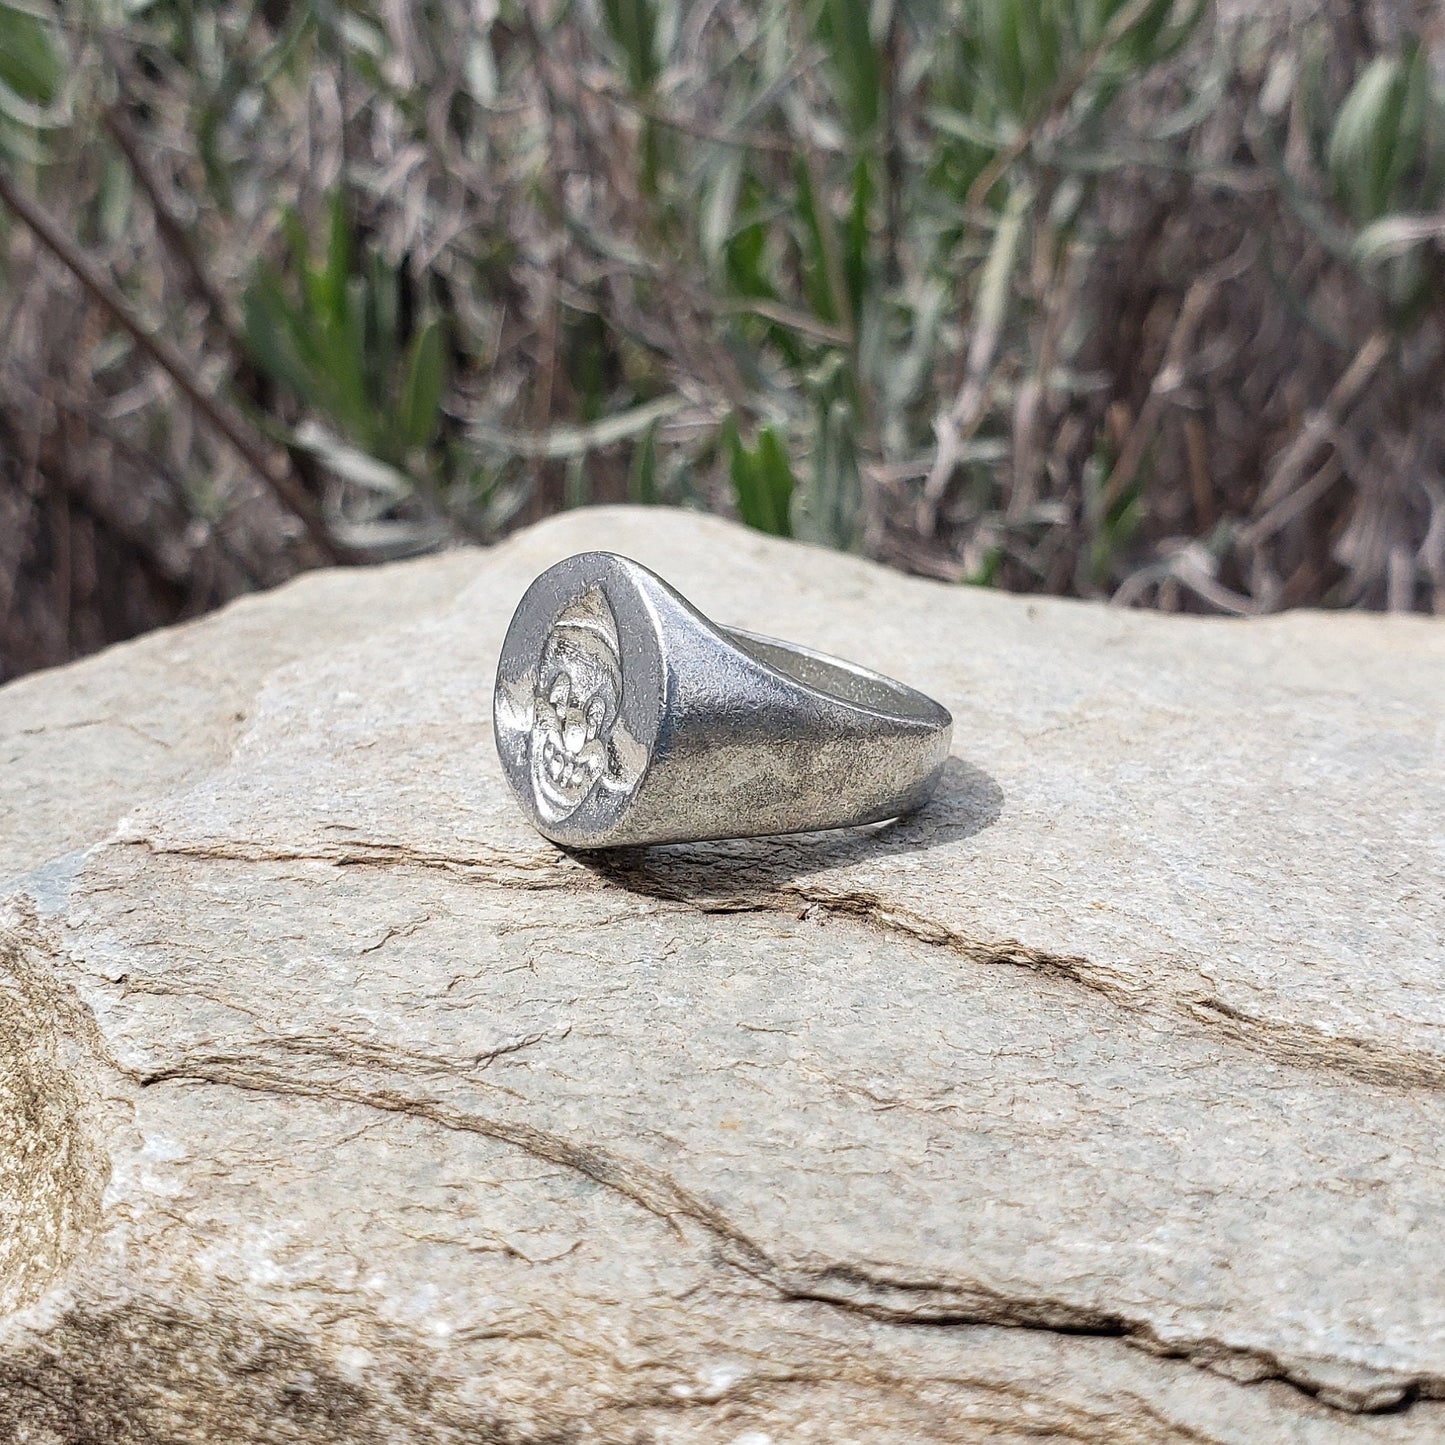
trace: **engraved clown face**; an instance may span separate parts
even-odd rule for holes
[[[617,770],[610,738],[621,702],[623,682],[616,622],[605,596],[594,586],[557,616],[543,645],[537,675],[530,740],[530,775],[539,812],[550,822],[559,822],[577,809],[599,784],[614,778]]]

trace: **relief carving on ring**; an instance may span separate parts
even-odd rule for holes
[[[536,675],[529,746],[530,776],[538,813],[550,823],[558,823],[576,811],[600,787],[615,791],[628,791],[637,774],[623,762],[623,737],[614,738],[625,687],[617,622],[603,591],[594,585],[557,615],[543,644]]]

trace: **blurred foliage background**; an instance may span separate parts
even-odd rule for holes
[[[698,507],[940,578],[1180,610],[1251,614],[1305,604],[1445,612],[1445,26],[1438,5],[1386,0],[691,0],[0,0],[0,678],[61,660],[325,562],[381,560],[502,533],[556,509],[619,500]]]

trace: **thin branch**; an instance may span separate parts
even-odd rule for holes
[[[935,458],[916,507],[916,526],[926,536],[933,536],[943,495],[966,446],[986,417],[990,401],[990,381],[1007,314],[1009,295],[1026,217],[1034,199],[1032,189],[1021,186],[1011,194],[982,269],[963,381],[951,407],[934,421],[937,443]]]
[[[1323,407],[1311,414],[1282,454],[1256,503],[1256,511],[1265,513],[1277,505],[1297,484],[1315,453],[1364,391],[1375,372],[1389,354],[1391,343],[1387,333],[1378,330],[1368,337],[1331,390]]]
[[[124,156],[137,182],[150,204],[161,239],[172,257],[184,272],[193,292],[205,303],[216,325],[222,329],[234,346],[234,328],[229,306],[200,264],[189,235],[169,204],[120,103],[107,107],[103,117],[104,124]]]
[[[146,453],[108,419],[68,389],[54,387],[49,392],[49,403],[72,420],[72,424],[82,424],[128,461],[137,471],[153,473],[167,488],[177,506],[188,516],[194,514],[194,506],[181,479],[168,464]],[[266,584],[250,560],[233,545],[219,525],[208,525],[206,531],[220,555],[235,568],[250,589],[260,591]]]
[[[1148,446],[1171,398],[1185,384],[1196,335],[1209,305],[1219,288],[1242,273],[1254,259],[1255,247],[1248,238],[1235,253],[1194,280],[1186,292],[1174,324],[1163,361],[1118,458],[1099,494],[1096,510],[1098,516],[1106,516],[1134,480]]]
[[[1331,452],[1313,475],[1302,484],[1290,491],[1243,531],[1240,540],[1245,547],[1258,548],[1273,535],[1327,494],[1330,489],[1344,474],[1344,469],[1337,452]]]
[[[316,504],[289,473],[275,469],[256,439],[213,397],[206,394],[195,381],[192,364],[164,338],[151,332],[132,314],[121,296],[50,218],[21,193],[6,170],[0,169],[0,202],[10,209],[157,366],[163,370],[209,427],[225,440],[283,505],[299,519],[322,554],[332,562],[351,562],[358,559],[331,536]]]

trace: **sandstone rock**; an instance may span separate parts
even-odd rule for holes
[[[1445,633],[1429,620],[1304,614],[1251,623],[1178,619],[943,587],[683,514],[618,510],[569,514],[498,547],[380,571],[321,576],[0,693],[0,1186],[0,1440],[34,1441],[881,1442],[1033,1439],[1323,1442],[1445,1439]],[[491,668],[515,598],[542,565],[584,547],[611,547],[657,568],[716,619],[836,651],[925,687],[955,711],[955,757],[929,810],[884,830],[570,858],[530,832],[510,803],[489,737]]]

